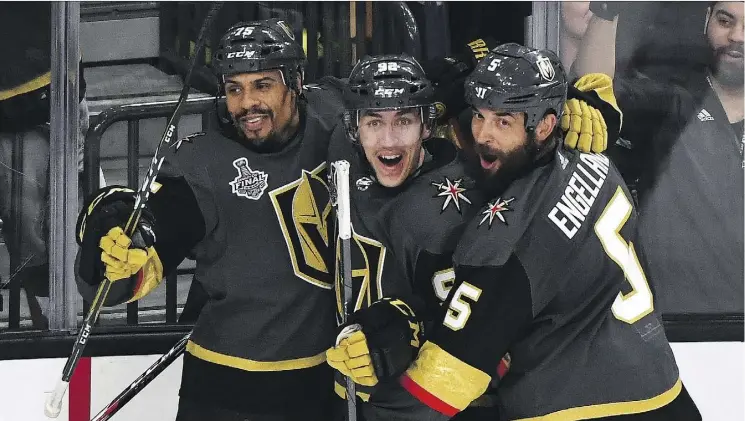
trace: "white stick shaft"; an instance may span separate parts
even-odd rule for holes
[[[338,203],[338,209],[337,207],[339,226],[339,237],[343,240],[347,240],[351,238],[350,200],[349,180],[350,164],[346,161],[337,161],[332,164],[336,167],[335,177],[336,191]]]

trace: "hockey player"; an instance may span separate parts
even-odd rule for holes
[[[128,239],[122,230],[133,207],[133,192],[118,188],[106,188],[87,203],[79,219],[81,293],[90,299],[104,273],[114,283],[107,304],[111,305],[136,300],[152,290],[165,274],[175,269],[191,249],[195,250],[196,275],[210,297],[196,323],[184,359],[177,421],[266,420],[276,421],[329,420],[333,377],[324,355],[334,338],[333,253],[326,161],[329,141],[342,110],[340,90],[319,88],[303,90],[304,53],[283,21],[275,20],[236,24],[221,38],[212,63],[225,95],[225,104],[218,107],[226,129],[185,139],[171,145],[134,239]]]
[[[465,223],[474,217],[486,198],[476,187],[474,176],[465,164],[465,159],[449,140],[430,137],[435,117],[434,88],[415,59],[405,55],[366,57],[354,67],[349,77],[345,98],[345,124],[350,141],[331,148],[331,160],[343,158],[351,161],[351,197],[353,232],[352,250],[355,306],[356,311],[347,323],[351,326],[358,325],[361,330],[345,329],[340,345],[326,352],[329,364],[358,383],[358,394],[364,402],[368,400],[380,381],[382,387],[402,374],[412,360],[433,324],[442,320],[445,314],[441,304],[446,298],[455,279],[452,264],[452,255]],[[458,415],[458,419],[497,419],[493,396],[488,394],[471,403],[469,409]],[[337,283],[337,310],[342,311],[342,287]],[[338,377],[337,394],[344,396],[343,380]],[[501,375],[507,371],[509,362],[506,358],[500,365]]]
[[[349,322],[365,325],[365,336],[359,331],[343,341],[349,346],[366,346],[359,339],[370,340],[377,352],[374,356],[381,380],[399,376],[415,355],[427,325],[441,318],[441,305],[453,280],[451,258],[461,226],[483,200],[473,191],[474,181],[465,171],[454,144],[450,140],[431,137],[436,117],[434,100],[435,90],[417,60],[405,54],[364,57],[351,71],[345,92],[345,139],[333,137],[341,142],[330,149],[330,161],[345,159],[350,161],[350,197],[353,228],[352,259],[355,311]],[[327,352],[328,363],[359,383],[357,394],[365,402],[379,379],[375,372],[349,372],[344,348],[334,348]],[[343,311],[343,287],[339,278],[336,290],[338,312]],[[336,391],[345,398],[344,379],[337,374]]]
[[[412,366],[390,387],[376,389],[365,408],[365,420],[447,420],[461,411],[498,379],[498,362],[507,351],[511,356],[511,368],[498,384],[498,401],[501,419],[512,420],[701,420],[700,414],[681,382],[675,360],[654,307],[643,266],[643,256],[636,243],[637,215],[627,189],[615,168],[605,156],[563,149],[556,129],[567,94],[567,79],[558,58],[551,52],[507,44],[492,50],[466,81],[466,99],[473,108],[472,129],[479,164],[483,171],[479,187],[491,197],[465,228],[453,257],[456,281],[448,297],[444,320],[427,338]]]

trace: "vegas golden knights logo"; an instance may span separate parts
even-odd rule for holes
[[[355,299],[354,311],[367,307],[384,296],[381,285],[386,252],[386,248],[379,241],[357,234],[353,229],[350,247],[351,253],[353,292]],[[337,237],[336,258],[336,297],[338,315],[343,313],[344,289],[343,280],[341,276],[341,245]]]
[[[329,289],[333,288],[333,253],[331,239],[333,227],[331,217],[332,206],[330,201],[327,181],[327,165],[323,163],[310,172],[304,170],[298,180],[273,190],[269,194],[287,244],[294,273],[305,281],[322,288]]]

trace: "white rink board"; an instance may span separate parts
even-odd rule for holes
[[[180,385],[183,357],[179,357],[164,371],[114,416],[111,421],[128,420],[136,421],[157,420],[175,420],[177,411],[178,399],[178,392]],[[110,357],[94,358],[91,367],[91,417],[95,416],[98,412],[160,357],[160,355],[148,356]]]
[[[46,396],[45,391],[53,389],[61,374],[65,359],[34,359],[24,360],[0,361],[0,421],[51,421],[43,413]],[[178,400],[178,391],[183,358],[181,357],[173,363],[114,416],[111,421],[167,421],[175,419]],[[141,356],[97,357],[92,359],[91,368],[91,417],[95,416],[98,412],[160,357],[159,355]],[[68,394],[63,401],[62,412],[56,421],[68,421]]]
[[[743,399],[745,395],[745,345],[740,342],[723,343],[678,343],[672,344],[685,386],[699,406],[705,420],[745,421],[745,409]],[[35,359],[26,360],[0,361],[0,421],[48,421],[43,412],[45,392],[53,388],[64,364],[64,359]],[[170,421],[175,419],[182,362],[181,357],[114,416],[112,421]],[[98,357],[93,358],[91,372],[91,416],[95,415],[99,410],[151,365],[160,355],[146,356]],[[68,421],[67,397],[58,421]]]
[[[740,421],[745,420],[745,345],[741,342],[721,342],[717,343],[671,343],[680,371],[681,378],[686,388],[696,403],[705,421],[711,420],[716,421]]]

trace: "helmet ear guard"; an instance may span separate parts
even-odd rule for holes
[[[421,107],[420,112],[423,130],[429,130],[431,136],[434,131],[436,123],[437,115],[437,111],[434,103],[426,106]]]
[[[708,31],[708,27],[709,21],[710,20],[714,5],[714,3],[711,3],[707,8],[704,22],[703,33],[706,37]]]
[[[345,128],[345,131],[349,140],[353,143],[358,144],[359,142],[359,114],[358,110],[344,110],[343,115],[343,120]]]

